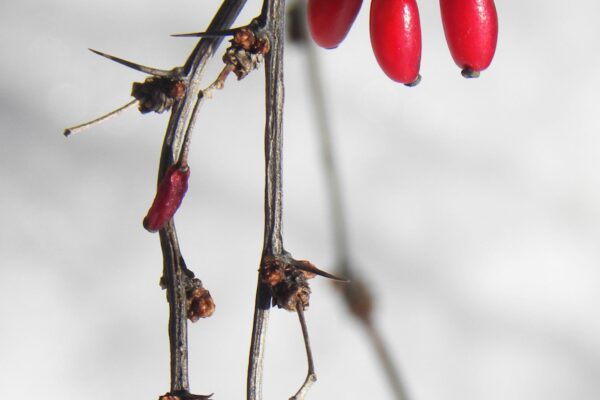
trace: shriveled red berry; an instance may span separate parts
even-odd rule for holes
[[[463,77],[479,77],[479,72],[487,68],[493,59],[496,47],[498,31],[498,22],[495,4],[493,0],[440,0],[440,6],[443,25],[446,38],[451,54],[456,64],[463,69]]]
[[[403,83],[409,86],[415,86],[420,80],[419,72],[422,46],[420,22],[418,8],[415,0],[372,0],[370,12],[370,34],[372,47],[376,58],[381,68],[392,80]]]
[[[308,24],[310,32],[315,42],[320,46],[329,49],[337,47],[347,35],[361,7],[362,0],[308,0],[307,12]]]
[[[163,228],[174,215],[180,205],[187,190],[190,171],[188,165],[182,166],[177,164],[168,168],[158,186],[155,198],[152,205],[143,221],[144,228],[150,232],[155,232]]]

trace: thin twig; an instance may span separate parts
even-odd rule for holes
[[[334,158],[334,147],[332,141],[331,129],[327,111],[322,79],[315,47],[307,38],[305,9],[303,1],[299,1],[294,5],[298,7],[294,11],[303,14],[294,16],[301,22],[297,29],[301,29],[299,41],[303,46],[306,53],[308,78],[311,95],[310,103],[312,104],[321,143],[321,156],[327,191],[329,195],[333,230],[334,249],[338,274],[350,279],[350,283],[341,288],[344,294],[344,298],[351,312],[361,323],[366,330],[371,343],[375,350],[390,385],[397,400],[408,400],[409,398],[398,369],[389,355],[391,354],[384,341],[372,318],[372,294],[361,278],[356,273],[351,260],[348,232],[343,203],[341,185],[338,172]]]
[[[182,259],[177,236],[172,220],[166,227],[160,231],[161,246],[163,254],[164,270],[163,274],[167,289],[167,296],[169,304],[169,328],[171,363],[171,393],[189,392],[188,358],[187,343],[187,319],[186,294],[182,264]]]
[[[283,73],[283,44],[284,34],[285,0],[265,0],[259,21],[266,31],[270,46],[270,50],[265,56],[266,96],[265,155],[265,217],[264,240],[261,262],[261,269],[265,264],[265,257],[276,256],[283,254],[282,231],[282,133],[284,96]],[[265,343],[271,300],[269,289],[261,280],[259,274],[256,297],[247,380],[247,400],[262,400],[263,363]]]
[[[134,99],[123,106],[104,115],[95,119],[82,124],[65,129],[63,133],[67,137],[73,134],[80,132],[93,126],[99,124],[108,120],[122,113],[137,104],[138,100]]]
[[[303,305],[299,299],[297,302],[296,309],[301,326],[304,344],[307,356],[308,368],[306,379],[298,391],[290,400],[303,400],[308,391],[317,380],[309,337],[307,326],[304,314]]]
[[[171,393],[181,394],[183,398],[189,391],[188,365],[187,326],[187,312],[184,285],[184,280],[186,269],[180,252],[174,222],[170,221],[166,228],[160,231],[160,238],[163,255],[164,276],[167,287],[167,296],[169,300],[169,334],[171,354]],[[193,127],[194,117],[198,110],[203,97],[199,94],[201,90],[201,81],[206,65],[221,42],[223,38],[203,38],[199,42],[186,62],[184,69],[187,88],[184,99],[175,103],[171,115],[163,144],[158,176],[159,183],[167,168],[179,158],[186,133]],[[224,0],[212,21],[208,29],[214,31],[226,29],[230,27],[245,4],[247,0]]]
[[[179,165],[187,165],[188,161],[188,157],[190,148],[193,131],[199,112],[199,110],[202,104],[202,100],[204,96],[204,91],[199,91],[197,101],[192,112],[192,115],[184,136],[184,139],[180,153],[178,161]]]

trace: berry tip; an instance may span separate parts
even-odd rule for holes
[[[464,68],[461,72],[461,75],[465,78],[470,79],[474,78],[478,78],[480,75],[480,71],[474,70],[470,68],[466,67],[468,68]]]
[[[409,83],[405,83],[404,85],[408,87],[412,87],[416,86],[421,82],[422,76],[419,74],[418,74],[416,79],[413,81]]]

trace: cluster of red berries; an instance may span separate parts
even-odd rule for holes
[[[371,0],[370,17],[370,34],[372,47],[376,58],[383,71],[393,80],[414,87],[420,80],[419,74],[422,44],[419,14],[416,0]],[[490,65],[496,48],[498,25],[496,9],[493,0],[440,0],[441,16],[447,42],[454,61],[462,70],[463,76],[470,78],[479,76],[479,72]],[[317,44],[327,49],[337,47],[347,35],[361,7],[362,0],[308,0],[308,22],[311,35]]]

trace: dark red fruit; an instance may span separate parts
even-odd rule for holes
[[[463,77],[477,77],[480,72],[489,66],[495,53],[498,31],[498,21],[494,0],[440,0],[440,6],[443,25],[446,38],[451,54],[456,64],[463,69]]]
[[[307,14],[309,30],[315,42],[320,46],[329,49],[337,47],[347,35],[360,9],[363,0],[308,0],[308,5]]]
[[[416,85],[420,79],[419,73],[422,47],[419,14],[417,5],[415,0],[372,0],[370,12],[370,33],[372,47],[376,58],[383,71],[393,80],[411,86]]]
[[[155,232],[163,228],[174,215],[180,205],[187,190],[190,171],[188,166],[181,166],[176,164],[168,168],[158,186],[156,195],[152,205],[143,221],[144,228],[150,232]]]

